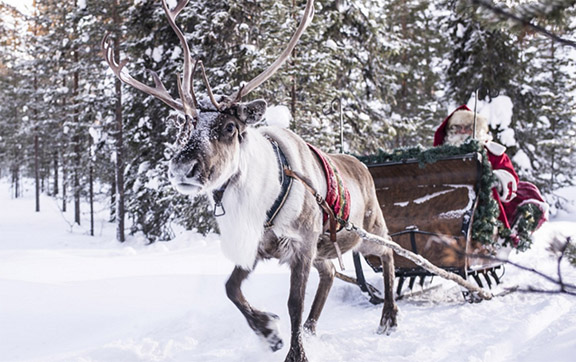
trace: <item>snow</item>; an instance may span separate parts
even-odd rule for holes
[[[515,165],[517,165],[520,169],[525,170],[530,170],[533,168],[532,167],[529,156],[522,150],[518,150],[516,154],[512,157],[512,161],[513,161]]]
[[[291,113],[288,107],[284,105],[273,105],[267,107],[264,118],[267,124],[271,126],[275,126],[283,128],[289,128],[292,118]]]
[[[41,212],[35,213],[33,187],[26,186],[24,198],[12,199],[6,181],[0,180],[0,361],[124,361],[283,361],[288,347],[274,353],[268,351],[225,295],[224,284],[233,266],[221,253],[217,234],[205,237],[178,229],[176,240],[146,246],[141,237],[131,236],[124,244],[114,241],[114,225],[107,222],[108,212],[106,205],[97,205],[95,237],[88,236],[88,215],[83,213],[82,226],[72,225],[72,212],[61,213],[58,207],[61,202],[45,196],[41,196]],[[558,294],[513,293],[477,304],[464,303],[458,287],[436,278],[437,289],[399,300],[399,327],[389,336],[375,334],[382,307],[371,305],[357,287],[336,280],[319,323],[317,336],[305,336],[304,343],[310,361],[572,361],[576,345],[576,297]],[[271,261],[260,264],[242,288],[255,307],[278,314],[281,319],[280,330],[287,345],[289,334],[287,303],[289,273],[286,267]],[[560,214],[535,234],[535,245],[527,253],[511,254],[512,260],[551,275],[556,274],[556,261],[547,250],[549,241],[556,236],[576,238],[576,207]],[[533,274],[508,266],[501,288],[514,286],[552,289],[552,285]],[[309,309],[318,277],[313,271],[308,288],[306,304]],[[574,284],[576,269],[563,261],[563,277]],[[380,286],[381,275],[366,269],[366,274],[371,284]],[[576,187],[558,192],[576,201]],[[352,262],[349,256],[345,259],[346,273],[352,275]]]
[[[1,2],[13,6],[18,9],[22,13],[27,15],[31,15],[33,10],[33,1],[31,0],[1,0]]]
[[[476,107],[476,111],[487,119],[491,128],[499,131],[498,140],[506,146],[513,146],[517,144],[514,129],[510,128],[513,112],[513,105],[512,101],[508,96],[500,95],[488,101],[478,100]],[[475,109],[475,94],[472,94],[467,104],[468,107],[473,110]]]

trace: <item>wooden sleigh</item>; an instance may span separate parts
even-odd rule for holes
[[[414,159],[397,162],[389,162],[367,165],[373,177],[378,198],[392,239],[404,248],[422,256],[440,268],[456,273],[466,279],[473,278],[480,287],[489,287],[500,282],[497,270],[502,268],[502,263],[481,257],[493,254],[491,248],[471,239],[471,231],[474,213],[478,203],[478,194],[482,172],[481,154],[477,152],[442,158],[433,163],[421,165]],[[425,279],[430,273],[407,259],[395,254],[396,275],[398,279],[397,294],[400,296],[407,280],[410,291],[417,280],[422,286]],[[354,259],[357,281],[360,288],[370,294],[372,303],[381,302],[373,287],[366,283],[359,254],[354,254]],[[374,271],[381,272],[380,259],[369,255],[364,259]]]

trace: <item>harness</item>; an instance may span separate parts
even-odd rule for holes
[[[349,227],[348,219],[350,212],[350,195],[348,189],[344,186],[344,182],[335,166],[323,153],[309,143],[308,146],[316,155],[323,166],[326,178],[327,186],[327,195],[324,199],[304,178],[294,171],[285,168],[284,171],[287,175],[300,181],[309,192],[313,194],[318,205],[324,210],[323,219],[325,231],[329,231],[330,239],[335,247],[341,270],[345,269],[342,258],[342,254],[336,239],[336,233],[344,227]]]
[[[284,154],[280,147],[278,146],[277,142],[269,138],[268,139],[272,145],[275,152],[279,167],[279,178],[281,185],[281,191],[277,197],[273,205],[267,212],[267,220],[265,224],[265,228],[268,229],[273,226],[273,222],[282,207],[286,201],[293,182],[293,178],[289,177],[285,174],[284,170],[291,169]]]
[[[291,170],[290,166],[285,155],[275,140],[267,137],[273,148],[279,167],[279,181],[281,185],[281,190],[274,203],[271,208],[267,212],[267,219],[264,225],[266,229],[272,228],[274,220],[285,203],[286,201],[293,182],[292,178],[287,176],[284,171],[286,169]],[[215,204],[213,213],[215,217],[223,216],[225,214],[225,210],[222,204],[223,195],[230,181],[229,179],[223,186],[218,189],[213,191],[213,197]]]
[[[345,223],[348,220],[350,212],[350,195],[348,190],[345,186],[343,180],[335,166],[329,158],[325,157],[323,153],[318,149],[310,144],[308,146],[316,155],[323,166],[326,178],[327,186],[327,194],[325,198],[328,205],[334,212],[334,216],[338,219],[339,223],[338,231],[340,231]],[[328,215],[324,213],[323,221],[325,225],[328,220]]]
[[[345,269],[343,264],[341,251],[336,239],[336,233],[348,224],[348,220],[350,213],[350,195],[336,167],[320,150],[309,144],[306,144],[317,157],[322,165],[326,177],[327,187],[327,194],[325,198],[318,194],[314,189],[304,178],[294,171],[291,168],[284,153],[275,140],[267,137],[273,148],[275,153],[279,168],[279,180],[281,184],[281,190],[274,203],[271,208],[267,211],[267,220],[264,225],[265,229],[270,229],[273,225],[274,220],[285,203],[287,199],[293,183],[293,179],[300,181],[308,191],[314,195],[316,201],[323,211],[323,222],[325,231],[329,232],[331,241],[335,247],[341,269]],[[212,192],[215,203],[214,210],[214,216],[218,217],[225,214],[225,210],[222,204],[222,197],[230,181],[229,179],[222,187]]]

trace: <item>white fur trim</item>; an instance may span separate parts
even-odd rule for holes
[[[504,146],[495,142],[491,141],[485,143],[485,147],[493,154],[497,156],[502,156],[505,152],[507,148]]]
[[[512,200],[516,196],[517,186],[516,180],[512,174],[505,170],[499,169],[495,169],[497,170],[493,170],[494,175],[496,176],[500,184],[497,186],[500,197],[502,202],[508,202]]]

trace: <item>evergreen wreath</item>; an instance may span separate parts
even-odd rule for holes
[[[532,243],[531,235],[537,227],[543,215],[542,211],[536,204],[528,203],[518,207],[516,215],[516,219],[512,229],[508,229],[502,226],[499,229],[499,235],[504,239],[503,246],[507,246],[509,245],[515,248],[519,251],[523,251],[527,250],[531,247]]]

